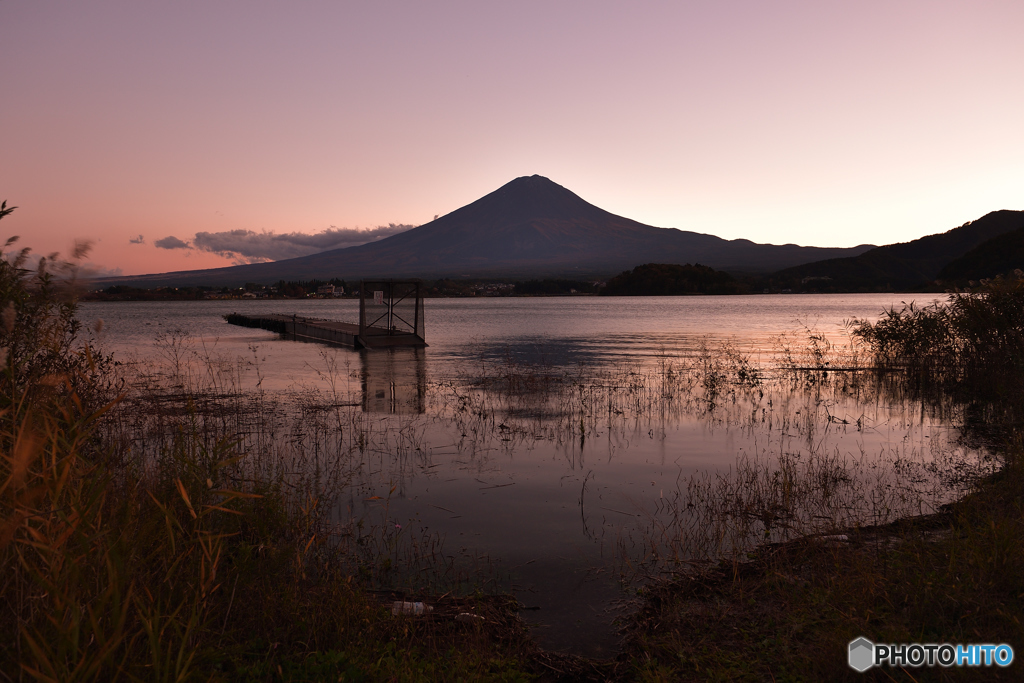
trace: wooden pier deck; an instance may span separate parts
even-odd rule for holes
[[[228,323],[246,327],[265,329],[295,339],[313,340],[357,348],[418,347],[427,347],[425,340],[415,333],[400,331],[374,326],[361,327],[357,324],[338,321],[303,317],[294,315],[270,314],[255,316],[234,313],[224,316]]]

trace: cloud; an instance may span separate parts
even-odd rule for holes
[[[154,245],[159,248],[166,249],[182,249],[191,248],[191,245],[187,242],[181,240],[174,236],[169,236],[155,241]]]
[[[365,230],[350,228],[330,228],[319,233],[309,234],[295,232],[282,234],[264,231],[258,233],[251,230],[240,229],[222,232],[198,232],[193,240],[194,248],[234,259],[238,263],[250,263],[272,261],[303,256],[330,250],[356,246],[388,237],[411,229],[417,226],[391,223],[387,225]],[[161,246],[160,242],[175,238],[165,238],[156,245]],[[177,240],[183,247],[187,245]]]
[[[140,234],[137,238],[129,238],[129,242],[132,244],[144,244],[145,242],[144,236]]]

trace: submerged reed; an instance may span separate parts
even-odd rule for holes
[[[640,609],[627,624],[628,675],[639,680],[858,680],[864,677],[846,666],[846,643],[863,635],[876,642],[1006,642],[1018,650],[1024,638],[1021,615],[1024,611],[1024,470],[1021,457],[1022,365],[1024,291],[1018,271],[1015,279],[989,281],[974,293],[953,293],[946,305],[886,312],[877,323],[857,321],[852,332],[864,344],[867,367],[850,381],[891,401],[906,401],[957,426],[964,446],[983,448],[982,459],[963,458],[947,447],[919,464],[901,457],[882,459],[865,471],[861,462],[841,462],[824,452],[795,464],[783,453],[776,463],[741,462],[734,475],[692,484],[672,510],[690,515],[665,534],[673,540],[693,538],[684,549],[750,548],[759,534],[765,542],[755,552],[721,563],[703,562],[699,571],[668,573],[671,579],[649,585]],[[890,679],[927,680],[1017,680],[1018,671],[994,668],[935,669],[876,671]],[[790,536],[791,526],[816,534]],[[932,504],[915,511],[918,501]]]

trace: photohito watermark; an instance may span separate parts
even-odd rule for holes
[[[848,644],[848,662],[850,667],[859,672],[864,672],[873,667],[885,664],[892,666],[940,666],[944,667],[959,666],[992,666],[1007,667],[1013,662],[1014,654],[1012,647],[1006,644],[922,644],[918,643],[902,644],[875,644],[863,637],[859,637]]]

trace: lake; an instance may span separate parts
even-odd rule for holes
[[[368,440],[347,450],[346,488],[334,512],[339,520],[368,520],[406,550],[429,538],[435,552],[517,595],[542,647],[610,657],[616,644],[614,621],[635,586],[623,577],[639,567],[662,567],[645,548],[664,536],[688,481],[734,470],[738,457],[764,463],[774,458],[829,458],[866,463],[889,459],[925,465],[941,457],[979,458],[939,411],[859,385],[769,380],[783,344],[803,345],[810,329],[836,345],[848,344],[845,321],[856,318],[875,320],[883,310],[904,302],[931,303],[936,295],[850,294],[707,297],[585,297],[426,299],[425,308],[427,349],[362,352],[282,339],[277,334],[225,324],[224,313],[280,313],[356,322],[358,300],[313,300],[83,303],[78,317],[88,325],[104,320],[97,344],[119,359],[168,368],[176,359],[219,368],[239,390],[265,392],[277,397],[274,410],[287,414],[289,403],[332,396],[333,419]],[[717,362],[726,343],[764,377],[745,386],[714,384],[718,375],[693,365]]]
[[[772,338],[784,332],[801,332],[806,327],[821,331],[836,341],[842,341],[845,321],[856,318],[875,320],[884,309],[915,301],[922,305],[939,299],[933,294],[845,294],[837,295],[767,295],[716,297],[575,297],[426,299],[427,349],[426,360],[433,376],[448,373],[469,359],[497,358],[510,353],[523,360],[561,364],[610,361],[692,351],[702,339],[717,340],[731,339],[748,348],[770,351]],[[79,317],[89,324],[100,318],[106,322],[101,341],[108,350],[150,353],[160,331],[185,330],[224,353],[247,353],[248,344],[260,343],[275,367],[270,380],[276,386],[308,376],[305,364],[318,357],[315,349],[297,350],[294,345],[281,343],[275,335],[227,325],[222,318],[226,313],[277,313],[352,321],[358,321],[357,299],[309,300],[84,303]]]

